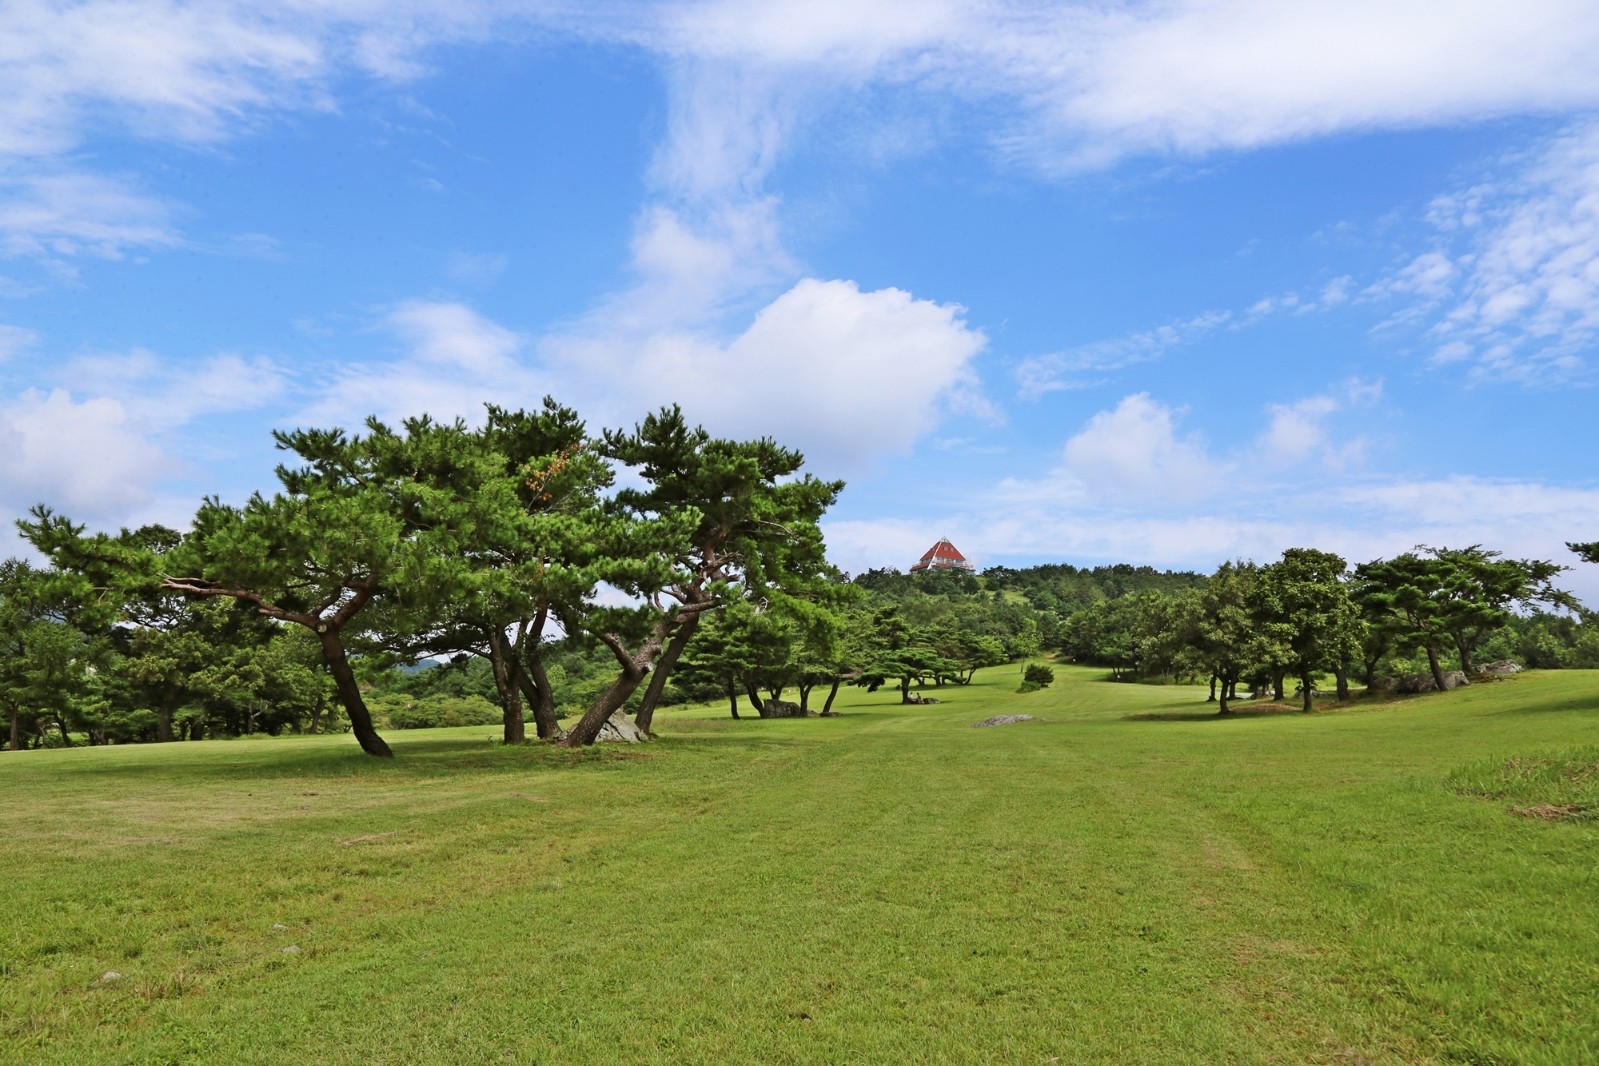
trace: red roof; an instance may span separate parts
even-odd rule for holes
[[[910,568],[913,573],[929,569],[955,569],[970,570],[974,568],[947,538],[940,538],[921,558],[919,562]]]

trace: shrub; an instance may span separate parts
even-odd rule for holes
[[[1018,693],[1028,693],[1040,691],[1042,686],[1030,680],[1024,680],[1018,688]]]
[[[1024,684],[1030,684],[1036,687],[1030,691],[1049,686],[1054,680],[1054,675],[1052,669],[1046,665],[1040,664],[1030,664],[1025,668],[1024,679]]]

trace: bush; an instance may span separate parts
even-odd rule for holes
[[[452,696],[438,695],[412,700],[391,698],[373,702],[372,711],[391,728],[406,729],[496,724],[502,720],[502,711],[488,700],[478,695]]]
[[[1018,693],[1028,693],[1040,691],[1042,686],[1032,681],[1024,680],[1017,690]]]
[[[1038,689],[1048,687],[1055,679],[1052,669],[1046,665],[1040,664],[1030,664],[1025,668],[1024,679],[1024,685],[1029,684],[1035,687],[1027,691],[1034,691]]]

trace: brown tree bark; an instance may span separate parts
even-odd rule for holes
[[[731,675],[727,678],[725,686],[726,694],[729,699],[731,716],[735,721],[740,719],[738,708],[738,699],[737,688]]]
[[[172,724],[173,718],[173,712],[169,704],[164,702],[158,708],[157,734],[156,741],[161,743],[173,741],[174,737]]]
[[[537,651],[524,647],[522,654],[514,665],[516,681],[532,711],[536,734],[540,739],[551,740],[560,732],[555,708],[554,697],[542,659]]]
[[[1301,709],[1303,713],[1309,713],[1313,711],[1313,689],[1310,671],[1305,671],[1300,674],[1300,680],[1302,699],[1302,705]]]
[[[508,661],[509,652],[504,633],[492,628],[488,634],[488,656],[494,681],[502,702],[502,742],[507,745],[524,743],[526,738],[520,690],[513,675],[513,667]]]
[[[745,691],[752,707],[756,710],[757,714],[764,712],[764,702],[761,697],[757,686],[754,681],[746,679],[745,684]]]
[[[1334,666],[1334,671],[1336,682],[1336,698],[1341,702],[1347,701],[1350,697],[1350,691],[1347,668],[1345,664],[1339,663]]]
[[[645,640],[635,652],[628,653],[616,638],[603,634],[600,639],[610,646],[622,667],[618,679],[599,696],[576,725],[558,742],[561,746],[571,748],[587,746],[595,741],[601,728],[611,715],[621,708],[643,680],[650,663],[660,652],[664,644],[664,634],[659,627],[654,635]]]
[[[1209,691],[1207,702],[1214,702],[1218,700],[1217,691],[1217,687],[1218,677],[1214,672],[1210,676]]]
[[[9,741],[8,748],[12,751],[22,751],[20,711],[14,707],[10,710]]]
[[[831,713],[831,709],[840,687],[841,681],[841,677],[835,677],[832,682],[828,695],[821,712],[822,716],[829,716]]]
[[[700,615],[696,613],[688,616],[677,628],[662,654],[654,666],[639,710],[635,719],[635,726],[645,734],[652,734],[653,714],[663,693],[670,672],[683,652],[697,627]]]
[[[1430,670],[1434,680],[1436,689],[1441,692],[1447,689],[1446,683],[1437,650],[1429,644],[1426,648]]]
[[[331,626],[318,630],[324,657],[352,726],[352,731],[364,752],[377,757],[393,757],[392,751],[377,732],[360,691],[359,685],[349,664],[339,630]]]

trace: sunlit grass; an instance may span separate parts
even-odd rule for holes
[[[368,760],[343,736],[0,755],[0,789],[10,816],[0,870],[8,920],[0,924],[0,1061],[24,1063],[801,1062],[1599,1062],[1599,824],[1515,817],[1553,792],[1484,792],[1499,766],[1599,746],[1599,676],[1553,673],[1399,702],[1217,720],[1199,690],[1106,684],[1096,672],[1059,666],[1053,688],[1018,696],[1015,666],[939,692],[940,706],[900,708],[889,693],[843,695],[839,719],[731,722],[718,707],[667,710],[657,722],[665,739],[642,748],[576,754],[492,744],[492,728],[394,733],[395,761]],[[995,713],[1032,713],[1042,720],[980,731],[969,724]]]

